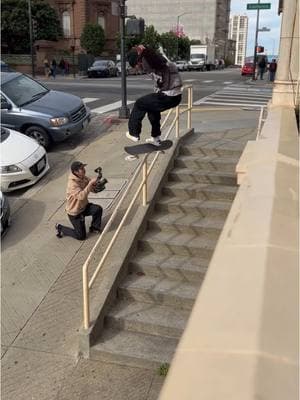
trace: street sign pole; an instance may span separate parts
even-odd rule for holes
[[[128,119],[130,114],[130,110],[127,106],[127,97],[126,74],[126,62],[125,39],[125,25],[126,11],[125,0],[120,0],[120,24],[121,46],[121,93],[122,101],[121,106],[119,110],[119,118]]]
[[[33,37],[32,25],[32,21],[31,4],[31,0],[28,0],[28,8],[29,26],[29,30],[30,44],[31,58],[32,76],[35,77],[35,73],[34,56]]]
[[[257,54],[258,38],[259,20],[259,14],[260,10],[261,9],[257,8],[257,12],[256,29],[255,36],[254,51],[253,64],[254,68],[253,69],[253,73],[252,80],[255,80],[256,78],[256,72]],[[260,2],[260,0],[258,0],[258,5]]]

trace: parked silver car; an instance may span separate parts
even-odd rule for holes
[[[51,142],[57,142],[62,141],[70,136],[78,133],[90,123],[90,111],[85,105],[79,97],[66,93],[58,91],[50,90],[45,86],[26,75],[19,73],[13,73],[1,72],[1,122],[3,126],[19,131],[37,140],[40,144],[46,148],[50,146]]]

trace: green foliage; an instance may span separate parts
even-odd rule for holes
[[[151,26],[147,26],[144,33],[144,36],[141,43],[144,45],[156,50],[158,50],[160,43],[160,36],[156,30],[155,29],[153,25],[149,25]]]
[[[30,48],[29,28],[28,7],[28,2],[25,0],[3,0],[1,4],[1,25],[2,47],[7,53],[18,53],[29,52]],[[38,40],[42,39],[49,40],[57,40],[61,34],[61,30],[60,23],[55,11],[49,4],[42,0],[32,0],[31,4],[32,14],[32,19],[37,20],[37,34],[34,40]]]
[[[201,40],[193,39],[192,39],[190,43],[190,45],[201,45],[202,44]]]
[[[95,56],[99,56],[102,52],[105,44],[105,36],[103,28],[100,25],[96,24],[87,24],[84,29],[80,37],[81,45],[87,52],[89,54],[91,54]]]
[[[179,59],[183,59],[188,60],[190,56],[190,43],[191,43],[190,39],[186,36],[184,37],[180,37],[178,41],[178,55]]]
[[[169,363],[164,363],[162,364],[161,364],[158,370],[158,374],[161,376],[166,376],[168,372],[170,366]]]
[[[166,54],[168,58],[172,59],[176,59],[177,57],[177,53],[179,49],[178,45],[179,43],[178,39],[175,33],[173,32],[165,32],[167,33],[162,33],[160,36],[160,42],[162,46],[162,47]]]
[[[125,50],[128,51],[133,47],[142,43],[143,37],[144,36],[138,35],[137,35],[133,37],[126,37],[125,40]],[[116,38],[117,46],[119,53],[121,52],[121,40],[120,33],[118,33]]]

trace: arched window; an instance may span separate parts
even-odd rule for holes
[[[62,17],[63,33],[64,37],[70,37],[71,35],[71,24],[70,13],[68,11],[64,11],[62,15]]]
[[[100,13],[99,15],[98,13],[97,20],[97,24],[101,26],[102,26],[102,27],[105,32],[105,18],[103,14],[104,13]]]

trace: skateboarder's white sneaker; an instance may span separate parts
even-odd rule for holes
[[[141,139],[140,138],[132,135],[128,132],[126,132],[126,137],[131,140],[135,142],[137,142]]]
[[[151,135],[151,137],[146,139],[146,142],[150,144],[152,144],[156,146],[160,146],[161,144],[161,136],[156,137],[152,137]]]

